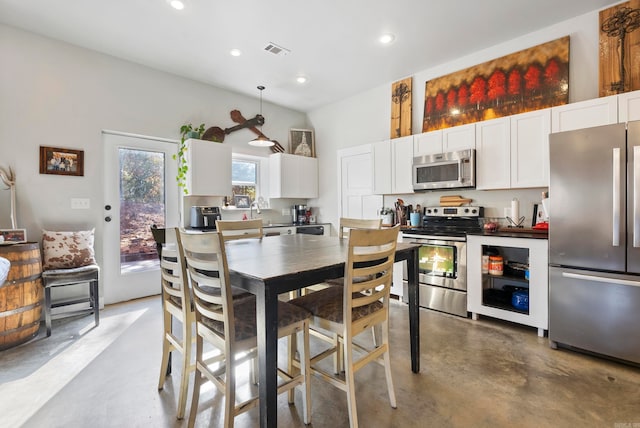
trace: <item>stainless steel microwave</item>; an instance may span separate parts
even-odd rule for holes
[[[471,149],[460,151],[414,157],[412,169],[413,187],[415,191],[424,190],[444,189],[459,188],[475,188],[476,165],[475,160],[475,150]]]

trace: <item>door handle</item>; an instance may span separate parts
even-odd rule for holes
[[[636,281],[626,280],[607,277],[602,277],[590,275],[579,274],[573,273],[563,272],[562,276],[566,278],[582,280],[597,282],[601,282],[622,285],[632,286],[636,287],[640,287],[640,282]]]
[[[620,211],[621,191],[620,168],[620,148],[613,148],[612,158],[613,166],[612,171],[613,169],[612,216],[612,246],[616,247],[620,245],[620,218],[621,214]]]
[[[640,146],[633,146],[633,179],[632,183],[633,189],[633,202],[632,200],[633,208],[632,212],[633,234],[633,247],[636,248],[640,247],[640,220],[639,216],[640,212],[640,182],[639,184],[640,176]]]

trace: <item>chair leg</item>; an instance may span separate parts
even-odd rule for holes
[[[386,379],[390,404],[392,408],[397,408],[394,388],[391,371],[390,355],[389,344],[389,325],[388,320],[382,324],[382,339],[383,341],[382,345],[386,347],[386,352],[383,354]]]
[[[293,363],[296,354],[297,346],[296,333],[292,333],[288,338],[288,343],[287,348],[288,352],[288,357],[287,372],[292,376],[296,375],[298,371],[295,367]],[[288,391],[288,403],[293,405],[295,394],[295,388],[293,388]],[[300,358],[300,362],[302,365],[302,355]]]
[[[303,420],[306,425],[311,424],[311,409],[312,411],[311,402],[311,374],[310,351],[310,342],[309,321],[306,321],[302,332],[298,332],[302,339],[302,354],[300,355],[301,369],[305,384],[304,383],[303,412]]]
[[[49,287],[45,287],[45,317],[46,333],[47,337],[51,336],[51,288]]]
[[[203,361],[203,340],[201,336],[197,334],[196,343],[196,352],[195,359],[196,363],[194,384],[192,396],[191,408],[188,421],[188,428],[193,428],[195,424],[195,419],[197,414],[199,397],[201,387],[203,379],[203,376],[198,367],[199,362]]]
[[[96,280],[90,283],[90,294],[91,304],[94,311],[94,315],[95,325],[98,326],[99,324],[99,308],[100,310],[99,301],[99,294],[98,281]]]
[[[226,361],[225,378],[225,393],[224,416],[224,428],[232,428],[234,424],[235,414],[235,396],[236,382],[235,373],[236,367],[234,355],[227,355]]]
[[[182,345],[183,361],[178,404],[177,415],[177,419],[183,419],[185,411],[188,391],[192,348],[192,331],[190,323],[183,323],[183,341]]]
[[[170,326],[172,317],[170,313],[166,311],[162,311],[164,312],[163,316],[164,322],[163,320],[164,325],[162,339],[163,342],[162,347],[162,357],[160,367],[160,372],[158,384],[158,390],[163,389],[165,381],[167,374],[167,366],[169,363],[169,359],[171,348],[171,343],[166,339],[168,325]]]
[[[355,392],[355,374],[353,368],[353,347],[349,344],[347,346],[347,338],[344,339],[344,355],[345,377],[346,391],[347,395],[348,409],[350,424],[350,428],[357,428],[358,426],[357,412]]]

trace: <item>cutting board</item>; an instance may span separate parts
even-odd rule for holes
[[[447,207],[458,207],[472,202],[472,199],[466,198],[465,198],[458,195],[454,196],[440,196],[440,206]]]

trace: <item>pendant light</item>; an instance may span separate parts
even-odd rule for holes
[[[249,145],[259,147],[270,147],[274,145],[274,142],[269,139],[260,132],[261,136],[260,134],[256,139],[249,141]],[[260,117],[262,117],[262,91],[266,88],[263,86],[257,86],[257,88],[260,92]],[[261,131],[263,125],[260,125],[260,131]]]

